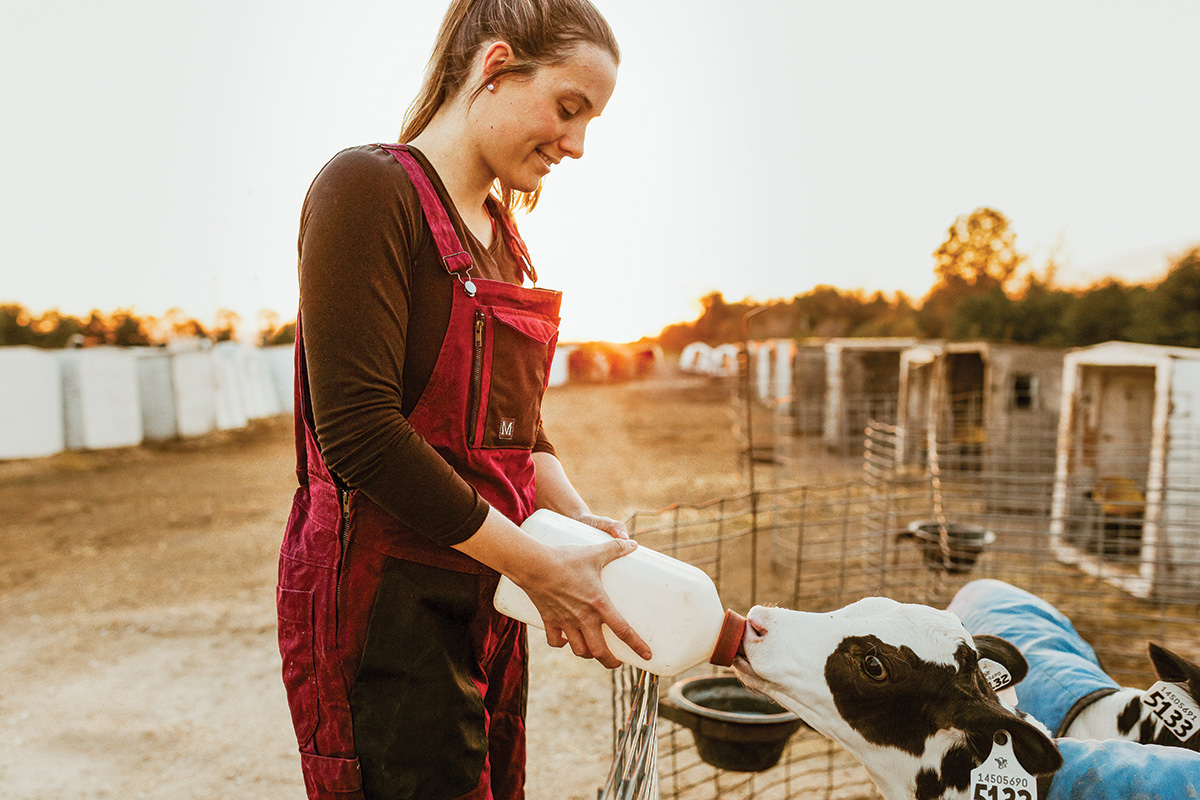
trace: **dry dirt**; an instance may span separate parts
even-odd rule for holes
[[[163,800],[245,797],[266,800],[303,798],[299,764],[279,674],[273,599],[277,551],[294,484],[290,418],[256,422],[250,429],[161,446],[83,453],[0,464],[0,722],[0,796],[9,800],[154,797]],[[702,379],[666,378],[614,386],[572,386],[551,390],[544,414],[548,431],[577,487],[597,512],[619,517],[677,502],[697,502],[742,489],[726,389]],[[605,669],[546,646],[535,630],[531,640],[529,796],[531,800],[591,800],[608,767],[611,730],[610,683]]]

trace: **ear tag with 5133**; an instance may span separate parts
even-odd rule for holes
[[[1142,703],[1156,716],[1182,741],[1186,741],[1192,737],[1200,727],[1200,706],[1190,695],[1184,686],[1162,681],[1159,681],[1149,688],[1143,697]]]

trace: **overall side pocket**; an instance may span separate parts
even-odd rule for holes
[[[277,586],[278,640],[283,663],[283,680],[298,742],[301,747],[307,744],[315,731],[318,721],[318,692],[316,678],[314,644],[314,595],[312,591],[294,590]]]

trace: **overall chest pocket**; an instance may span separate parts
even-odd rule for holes
[[[486,449],[532,449],[540,416],[540,406],[558,333],[557,319],[516,309],[497,306],[484,306],[476,311],[475,319],[468,442],[471,447]]]

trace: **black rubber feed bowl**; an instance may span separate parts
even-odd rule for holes
[[[702,676],[681,680],[672,685],[666,696],[660,700],[660,716],[692,730],[699,756],[708,764],[725,770],[744,772],[759,772],[770,768],[778,763],[789,738],[804,724],[799,717],[765,696],[748,690],[733,676]]]
[[[908,528],[909,533],[921,542],[924,560],[929,566],[944,568],[949,574],[962,574],[970,571],[987,545],[995,540],[995,533],[977,526],[957,523],[946,523],[946,530],[949,547],[949,560],[945,559],[941,543],[938,522],[925,520],[912,523]]]

